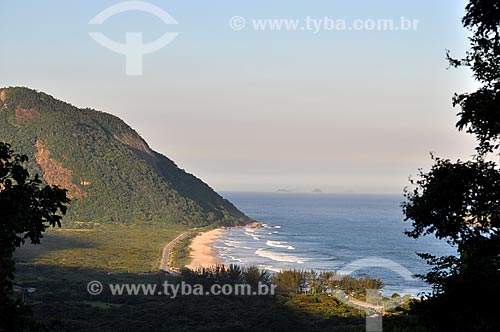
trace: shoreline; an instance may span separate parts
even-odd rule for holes
[[[204,267],[208,267],[220,264],[222,265],[223,259],[217,255],[217,249],[212,246],[228,229],[218,228],[207,232],[199,233],[192,241],[190,245],[190,250],[191,262],[184,267],[194,270]]]
[[[217,255],[217,249],[213,247],[213,244],[220,239],[221,236],[231,228],[242,228],[246,227],[255,228],[259,228],[263,227],[261,222],[253,220],[245,225],[218,228],[205,232],[201,232],[195,237],[193,239],[190,245],[190,252],[191,262],[184,267],[194,270],[204,267],[208,267],[221,264],[225,261]]]

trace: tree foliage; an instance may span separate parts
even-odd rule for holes
[[[228,266],[222,265],[216,265],[209,267],[204,267],[193,270],[186,268],[181,270],[184,280],[188,283],[209,286],[213,284],[249,284],[253,289],[257,289],[258,283],[267,284],[275,284],[278,293],[288,295],[309,293],[310,294],[320,294],[331,293],[337,290],[341,290],[349,294],[354,294],[362,300],[366,294],[366,289],[380,289],[384,286],[382,280],[368,277],[359,277],[339,274],[335,271],[327,271],[317,272],[313,270],[307,271],[294,269],[292,270],[282,270],[274,274],[272,274],[265,270],[261,270],[256,266],[241,267],[237,265],[232,264]]]
[[[414,189],[405,191],[406,200],[402,205],[407,220],[411,220],[413,228],[406,233],[415,239],[429,234],[445,240],[457,248],[457,256],[436,257],[430,254],[420,254],[432,267],[431,271],[422,277],[433,286],[434,292],[423,301],[414,306],[413,313],[420,317],[429,331],[500,331],[500,323],[491,304],[500,294],[500,170],[498,165],[500,129],[500,0],[471,0],[466,8],[466,14],[462,21],[464,26],[471,31],[470,49],[463,59],[454,59],[448,54],[449,63],[455,67],[463,66],[469,68],[481,86],[476,92],[456,94],[453,99],[453,106],[459,106],[457,128],[474,135],[477,140],[476,154],[468,161],[442,159],[433,156],[434,164],[429,172],[420,171],[418,179],[412,182]]]
[[[13,300],[13,283],[15,268],[15,263],[13,259],[13,252],[27,240],[34,244],[39,244],[45,230],[49,227],[60,226],[61,217],[65,214],[69,200],[66,196],[66,190],[53,186],[43,186],[37,175],[31,178],[24,166],[28,158],[24,155],[16,154],[11,150],[10,145],[0,142],[0,275],[0,330],[17,331],[29,330],[33,325],[29,319],[29,309],[20,303]]]

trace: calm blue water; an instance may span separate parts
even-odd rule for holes
[[[410,228],[410,222],[403,222],[404,218],[400,206],[403,197],[391,195],[292,194],[276,193],[238,193],[230,192],[221,194],[249,216],[264,223],[266,227],[258,229],[242,228],[230,229],[215,245],[225,264],[254,265],[273,271],[284,269],[344,270],[353,272],[359,276],[367,275],[380,278],[384,281],[383,294],[401,293],[414,295],[431,290],[423,281],[407,276],[427,272],[428,266],[414,253],[419,252],[428,252],[438,255],[454,254],[455,250],[446,244],[431,237],[415,240],[403,234],[404,230]]]

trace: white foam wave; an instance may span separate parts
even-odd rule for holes
[[[241,259],[239,259],[233,256],[229,255],[228,258],[231,260],[236,261],[240,263],[243,263],[243,260]]]
[[[260,224],[262,225],[262,228],[267,228],[265,229],[272,228],[281,228],[281,226],[279,225],[276,226],[267,224],[265,223]]]
[[[253,229],[245,229],[245,235],[252,237],[254,240],[259,241],[260,239],[260,237],[254,234],[255,232],[255,230]]]
[[[224,243],[224,244],[230,247],[239,248],[239,246],[241,243],[237,241],[227,240],[226,240],[222,242]]]
[[[305,259],[296,256],[279,253],[274,253],[270,251],[265,250],[261,248],[261,249],[256,250],[255,253],[256,254],[261,257],[268,258],[275,261],[282,262],[286,262],[299,264],[303,264],[305,261]]]
[[[230,250],[230,248],[226,246],[212,246],[219,251],[224,252],[226,252]]]
[[[284,248],[289,250],[293,250],[296,248],[290,245],[286,244],[286,242],[274,241],[269,241],[271,240],[267,241],[266,240],[266,245],[271,246],[269,247]]]

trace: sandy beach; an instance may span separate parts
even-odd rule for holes
[[[215,229],[210,231],[202,233],[195,237],[192,242],[190,247],[192,260],[190,264],[185,267],[192,269],[196,269],[202,267],[207,267],[218,264],[221,264],[223,260],[217,256],[217,250],[211,245],[226,231],[222,229]]]

